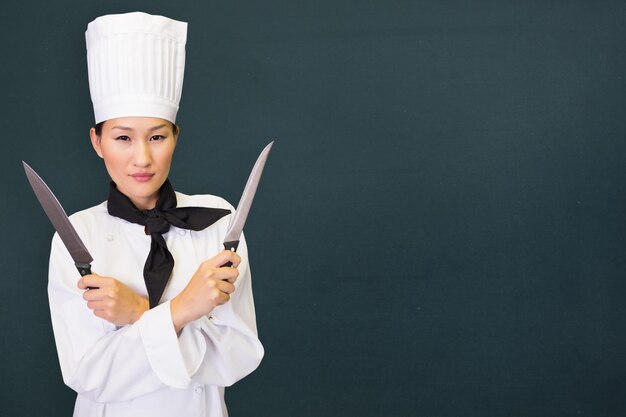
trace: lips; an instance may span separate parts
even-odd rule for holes
[[[145,182],[150,180],[156,174],[152,173],[146,173],[142,172],[140,173],[136,173],[129,175],[137,181],[141,182]]]

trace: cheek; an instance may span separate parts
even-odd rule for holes
[[[162,165],[163,164],[167,164],[167,165],[171,164],[172,159],[175,146],[171,145],[161,149],[158,153],[158,158]]]
[[[106,166],[108,171],[115,171],[123,168],[123,156],[116,152],[110,152],[110,150],[103,150],[102,157]]]

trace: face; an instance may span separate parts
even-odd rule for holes
[[[159,118],[139,117],[128,117],[108,120],[103,124],[101,135],[97,135],[93,127],[90,132],[91,141],[96,152],[104,161],[108,173],[117,186],[118,190],[124,194],[140,209],[150,209],[154,207],[159,196],[159,190],[168,176],[178,135],[174,133],[171,122]]]

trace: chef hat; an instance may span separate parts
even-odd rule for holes
[[[182,90],[185,60],[185,50],[187,23],[139,12],[110,15],[98,17],[87,26],[86,39],[89,83],[96,123],[119,117],[143,116],[160,118],[175,122]]]

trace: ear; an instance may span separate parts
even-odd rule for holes
[[[174,140],[175,146],[176,146],[180,132],[180,126],[178,125],[176,125],[176,132],[174,134]]]
[[[92,145],[95,151],[101,159],[102,158],[103,158],[101,147],[100,138],[96,133],[95,128],[92,127],[89,132]]]

